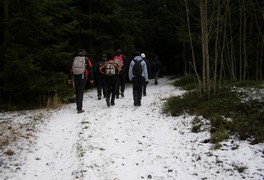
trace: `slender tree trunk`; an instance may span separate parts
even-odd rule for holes
[[[244,19],[243,26],[243,50],[244,58],[243,56],[244,60],[244,67],[243,80],[245,80],[247,75],[247,66],[248,68],[247,61],[247,44],[246,40],[247,32],[246,34],[247,30],[247,22],[245,8],[245,1],[243,0],[243,9],[244,7],[243,14],[243,21]]]
[[[202,84],[203,92],[206,92],[206,78],[205,63],[205,42],[204,35],[205,37],[204,33],[205,35],[204,28],[204,12],[203,7],[204,9],[204,4],[203,0],[200,0],[200,12],[201,30],[202,46]]]
[[[187,76],[188,74],[187,70],[189,69],[187,66],[187,61],[185,57],[186,51],[185,43],[183,42],[182,48],[183,46],[182,56],[181,54],[184,64],[184,76]]]
[[[226,44],[227,28],[227,12],[226,10],[224,17],[224,23],[222,27],[223,29],[223,36],[222,40],[223,40],[221,49],[221,53],[220,58],[221,56],[220,63],[220,71],[219,75],[220,73],[219,78],[219,88],[221,85],[222,80],[224,65],[224,53],[226,48]]]
[[[260,76],[260,80],[263,81],[263,55],[264,47],[262,43],[261,55],[260,58],[260,67],[259,72]]]
[[[255,66],[256,64],[255,78],[256,81],[260,78],[258,77],[259,73],[259,62],[258,58],[259,46],[259,42],[257,43],[256,56],[256,61]]]
[[[9,5],[8,1],[9,2],[8,0],[5,0],[1,3],[3,3],[4,11],[3,15],[4,13],[3,21],[4,19],[3,39],[3,44],[5,45],[9,40]]]
[[[255,79],[258,80],[259,80],[259,74],[260,68],[260,64],[259,53],[261,57],[261,50],[262,46],[261,48],[261,42],[259,42],[260,38],[261,40],[260,36],[260,34],[257,39],[259,41],[256,43],[257,48],[256,49],[256,64]]]
[[[188,32],[190,43],[192,55],[192,63],[189,64],[191,64],[193,68],[198,81],[198,84],[200,92],[201,94],[201,82],[197,71],[196,64],[195,56],[194,52],[193,43],[191,30],[190,25],[189,12],[187,0],[183,0],[185,1],[186,14],[187,22]]]
[[[264,47],[264,43],[262,43],[260,49],[262,50],[260,50],[259,65],[259,78],[262,82],[263,78],[263,61]],[[262,36],[262,42],[264,42],[264,38]]]
[[[262,73],[263,57],[263,51],[264,41],[264,37],[262,29],[263,25],[262,23],[264,19],[264,13],[262,10],[261,14],[256,13],[259,11],[256,11],[255,14],[255,20],[258,31],[258,37],[257,50],[256,55],[257,53],[256,62],[256,80],[261,80],[262,82],[262,77],[263,71]],[[255,8],[261,10],[262,8],[263,7],[258,4],[256,4]]]
[[[234,74],[236,74],[235,65],[235,58],[234,43],[232,30],[233,26],[232,28],[231,10],[230,5],[230,0],[227,0],[227,6],[226,6],[227,8],[229,24],[229,29],[230,41],[230,45],[229,49],[227,49],[229,56],[229,64],[228,62],[230,69],[231,77],[234,81],[236,79],[236,75]]]
[[[208,6],[207,4],[207,0],[205,0],[205,52],[206,68],[206,80],[207,88],[208,98],[209,98],[211,86],[210,79],[211,75],[210,77],[210,67],[209,50],[209,42],[208,38],[209,36],[208,29],[208,25],[207,10]]]
[[[89,15],[89,24],[90,28],[89,26],[91,33],[93,28],[92,25],[92,9],[90,4]],[[90,54],[92,51],[92,39],[90,36],[89,42]]]
[[[243,77],[243,63],[242,58],[243,60],[242,53],[242,21],[243,19],[242,8],[240,8],[240,25],[239,40],[239,80],[242,81]]]
[[[218,55],[218,48],[219,34],[220,18],[220,0],[217,0],[217,16],[216,18],[217,22],[216,20],[217,25],[216,30],[215,47],[214,46],[215,50],[214,66],[214,73],[213,82],[214,94],[216,91],[217,78],[218,58],[219,58]]]
[[[200,0],[200,5],[201,23],[201,29],[202,45],[203,63],[203,85],[204,91],[206,94],[208,99],[210,96],[210,68],[209,55],[209,51],[208,42],[209,44],[208,37],[208,27],[207,8],[207,0]]]

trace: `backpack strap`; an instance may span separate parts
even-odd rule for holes
[[[99,66],[99,69],[100,73],[104,75],[105,73],[103,69],[104,69],[107,63],[106,61],[100,68]]]

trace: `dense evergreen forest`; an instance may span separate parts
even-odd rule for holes
[[[69,70],[68,63],[78,48],[85,48],[94,63],[98,60],[103,52],[109,52],[121,48],[128,59],[132,59],[134,51],[139,50],[146,53],[148,60],[158,55],[163,65],[162,74],[195,74],[201,93],[209,94],[218,88],[223,80],[241,81],[246,80],[263,80],[264,34],[264,1],[260,0],[147,0],[2,0],[0,4],[0,51],[1,55],[0,78],[0,98],[1,110],[19,103],[23,104],[32,102],[39,106],[46,106],[50,98],[58,97],[63,98],[69,89],[66,83]]]

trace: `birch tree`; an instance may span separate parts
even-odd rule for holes
[[[200,10],[201,28],[202,47],[202,53],[203,65],[202,69],[203,75],[203,91],[207,96],[208,99],[210,96],[210,85],[211,87],[210,80],[210,68],[209,55],[209,51],[208,42],[209,44],[208,38],[209,34],[208,29],[208,24],[207,9],[208,7],[207,0],[200,0]]]

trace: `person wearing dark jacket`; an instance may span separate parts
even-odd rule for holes
[[[113,60],[114,56],[109,54],[107,62],[102,66],[100,67],[100,71],[104,76],[105,74],[106,92],[106,103],[109,108],[110,104],[110,100],[113,107],[115,105],[115,101],[116,85],[117,79],[121,69],[120,68],[118,64]]]
[[[141,57],[145,62],[147,66],[148,77],[150,77],[151,68],[150,65],[149,61],[146,57],[145,53],[141,53]],[[143,84],[143,91],[142,89],[143,93],[143,97],[144,96],[148,95],[146,93],[146,91],[148,83],[146,82],[144,83]]]
[[[149,79],[148,78],[148,74],[147,67],[145,61],[143,61],[141,57],[139,52],[137,52],[135,58],[130,62],[129,71],[129,80],[132,82],[133,86],[133,94],[134,106],[141,106],[142,93],[142,89],[143,83],[148,83]],[[135,65],[137,62],[140,63],[142,71],[140,75],[136,75],[133,73],[133,69]]]
[[[82,113],[84,112],[83,107],[83,97],[86,86],[86,82],[89,78],[91,84],[93,84],[93,75],[92,64],[90,60],[86,55],[86,53],[84,49],[82,49],[78,51],[76,56],[71,64],[72,64],[71,69],[71,76],[73,76],[73,79],[74,82],[72,82],[72,80],[68,80],[68,83],[71,84],[73,83],[74,85],[75,89],[76,103],[77,109],[77,113]]]
[[[97,79],[97,94],[98,100],[101,100],[102,96],[102,93],[104,98],[106,97],[106,92],[105,77],[100,71],[100,67],[101,67],[105,64],[107,60],[107,56],[106,54],[102,54],[102,58],[98,61],[95,67],[95,72]]]
[[[120,93],[122,98],[123,97],[124,97],[125,86],[126,82],[127,71],[128,65],[127,61],[126,56],[122,54],[122,50],[121,49],[117,49],[116,53],[114,57],[114,59],[117,63],[119,66],[121,70],[119,75],[118,76],[116,84],[116,98],[119,98]]]
[[[154,77],[155,85],[159,84],[158,83],[158,79],[161,67],[161,63],[156,55],[155,59],[151,62],[151,67],[152,73]]]

